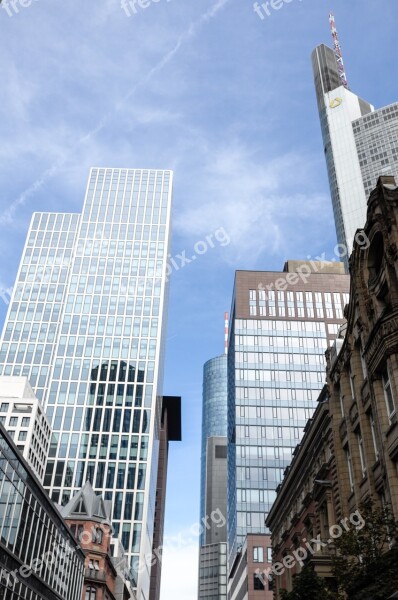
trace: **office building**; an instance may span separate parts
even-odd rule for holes
[[[0,420],[22,454],[40,481],[43,482],[51,437],[51,427],[41,404],[35,395],[26,377],[0,376]]]
[[[60,508],[61,514],[71,531],[76,541],[80,546],[85,556],[84,565],[84,581],[82,599],[87,600],[116,600],[116,591],[121,600],[135,600],[129,579],[126,579],[126,571],[116,568],[111,552],[112,528],[111,522],[112,512],[111,503],[95,493],[89,481],[87,481],[81,490],[76,493],[66,506]],[[123,556],[121,547],[113,545],[116,552]]]
[[[120,536],[132,565],[132,580],[139,600],[149,597],[150,567],[137,569],[140,558],[151,553],[153,540],[160,429],[165,324],[168,292],[167,264],[170,239],[172,172],[155,170],[93,168],[90,173],[82,214],[34,213],[30,226],[6,320],[0,347],[0,374],[27,376],[36,394],[42,401],[53,430],[53,437],[46,469],[45,484],[55,502],[65,505],[86,480],[113,506],[112,521],[116,534]]]
[[[317,101],[334,215],[338,244],[347,249],[346,268],[352,248],[356,230],[362,227],[366,219],[367,198],[381,175],[398,175],[398,103],[375,110],[373,106],[350,90],[342,80],[334,50],[322,44],[315,49],[312,55],[312,61]]]
[[[311,540],[319,535],[325,544],[308,553],[308,563],[333,586],[332,560],[335,550],[331,541],[337,531],[332,527],[348,521],[351,528],[360,524],[359,518],[352,518],[371,498],[375,510],[389,507],[394,521],[398,522],[398,433],[397,420],[398,398],[398,330],[397,321],[398,299],[398,187],[393,176],[384,176],[379,179],[377,187],[370,196],[364,233],[371,242],[367,248],[355,243],[350,262],[351,285],[346,324],[327,353],[327,386],[322,392],[313,420],[309,422],[301,445],[297,448],[293,462],[278,489],[277,499],[269,514],[267,523],[271,529],[274,559],[279,562],[302,544],[301,539]],[[398,549],[385,530],[386,542],[382,548],[383,535],[379,524],[375,554],[384,556],[375,569],[367,571],[369,563],[348,581],[347,597],[355,599],[374,597],[376,580],[378,597],[398,598]],[[276,577],[276,598],[280,600],[280,589],[292,589],[292,578],[302,570],[299,563]]]
[[[227,511],[227,358],[226,353],[206,362],[203,369],[202,439],[201,462],[201,494],[200,521],[202,525],[200,538],[198,600],[227,600],[227,536],[226,521],[224,527],[216,526],[210,517],[216,511],[220,511],[226,520]],[[228,314],[225,318],[226,323],[225,330],[227,336],[228,330]]]
[[[230,573],[248,534],[268,534],[265,518],[276,497],[276,487],[282,479],[284,470],[290,463],[293,451],[300,439],[306,423],[313,413],[318,395],[325,382],[325,350],[332,343],[343,320],[343,309],[348,300],[349,282],[342,263],[288,261],[283,272],[236,271],[230,326],[228,358],[228,521],[229,567]]]
[[[32,600],[81,600],[84,572],[84,555],[57,509],[51,501],[28,463],[17,449],[4,427],[0,423],[0,599],[5,600],[13,600],[21,598]]]
[[[160,596],[162,564],[162,556],[166,502],[167,476],[169,453],[169,445],[170,441],[182,441],[181,401],[181,397],[164,396],[162,400],[162,407],[160,437],[160,443],[156,492],[155,514],[154,531],[151,562],[152,563],[149,600],[159,600]]]

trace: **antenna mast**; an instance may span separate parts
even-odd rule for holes
[[[341,83],[345,88],[349,89],[348,82],[345,70],[342,52],[341,46],[339,40],[338,33],[336,27],[335,18],[332,12],[329,13],[329,18],[334,46],[334,50]]]

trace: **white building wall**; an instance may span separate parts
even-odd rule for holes
[[[0,376],[0,420],[31,467],[41,482],[43,482],[51,436],[51,429],[50,424],[39,401],[36,397],[26,377]]]

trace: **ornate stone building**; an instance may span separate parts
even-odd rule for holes
[[[95,493],[89,481],[76,493],[65,507],[60,507],[60,511],[75,538],[78,542],[85,555],[84,567],[85,565],[82,600],[136,600],[129,580],[128,573],[118,559],[123,552],[115,552],[116,556],[112,559],[111,545],[112,537],[111,514],[111,502],[103,499],[101,495]]]
[[[398,521],[398,425],[397,418],[398,394],[398,188],[393,177],[380,177],[376,188],[369,197],[367,220],[362,236],[363,245],[356,243],[350,261],[351,287],[349,304],[346,310],[347,330],[339,352],[337,345],[328,354],[328,380],[339,489],[339,499],[336,505],[337,518],[353,512],[363,500],[370,496],[377,502],[390,504],[395,517]]]
[[[335,552],[333,538],[339,528],[361,526],[357,512],[362,502],[371,497],[377,506],[388,504],[398,522],[398,423],[397,419],[398,397],[398,188],[393,177],[380,178],[368,201],[367,221],[363,230],[359,231],[350,261],[351,286],[349,303],[345,310],[347,321],[333,347],[327,353],[327,386],[322,393],[313,419],[308,422],[302,443],[297,447],[291,466],[286,470],[284,479],[277,491],[277,497],[266,522],[272,531],[276,598],[280,597],[279,590],[283,588],[291,590],[293,576],[301,571],[303,564],[311,563],[320,576],[331,577],[331,555]]]

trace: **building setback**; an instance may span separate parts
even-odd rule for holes
[[[138,570],[141,558],[152,551],[158,465],[161,407],[157,401],[162,395],[164,336],[168,291],[166,272],[170,239],[172,172],[157,170],[92,168],[90,173],[82,214],[34,213],[30,226],[6,320],[0,347],[0,374],[27,376],[37,396],[41,399],[53,429],[53,435],[44,483],[54,501],[65,505],[86,480],[113,506],[112,522],[116,535],[120,535],[132,566],[132,580],[139,599],[149,596],[150,566]]]
[[[369,242],[366,248],[356,243],[350,261],[351,286],[346,326],[328,353],[327,387],[321,396],[313,421],[309,422],[303,442],[297,449],[291,468],[287,472],[267,522],[272,531],[274,554],[277,561],[299,547],[302,537],[310,539],[319,535],[326,542],[331,536],[332,526],[347,518],[354,527],[352,516],[371,497],[377,508],[388,505],[392,511],[394,519],[398,522],[398,424],[397,420],[398,396],[398,188],[393,177],[384,176],[380,178],[368,201],[367,221],[363,231]],[[388,545],[386,549],[385,565],[394,564],[393,570],[379,577],[383,581],[385,597],[398,597],[397,552]],[[331,578],[331,543],[327,545],[314,554],[310,561],[321,576]],[[353,581],[352,595],[358,598],[370,597],[369,578],[364,577],[359,581]],[[293,575],[301,570],[299,564],[295,564],[291,574],[286,572],[277,577],[277,600],[281,588],[291,589]]]
[[[17,598],[25,598],[31,600],[81,600],[84,572],[84,555],[57,509],[48,497],[28,463],[17,449],[4,427],[0,423],[0,597],[4,600],[13,600]]]
[[[0,421],[4,426],[10,436],[39,479],[43,483],[51,436],[51,427],[41,404],[35,395],[26,377],[0,376]]]
[[[362,227],[366,219],[366,202],[380,175],[398,175],[398,102],[377,110],[370,104],[342,85],[340,78],[334,51],[321,43],[312,53],[312,62],[316,94],[331,195],[338,243],[347,249],[346,266],[348,266],[348,257],[351,252],[356,230]]]
[[[325,350],[335,337],[338,329],[343,321],[343,309],[348,299],[349,281],[342,263],[303,263],[288,260],[284,272],[237,272],[232,307],[228,357],[228,528],[230,577],[237,558],[248,534],[269,534],[264,521],[276,497],[276,488],[282,479],[284,470],[290,463],[293,451],[300,439],[307,421],[314,412],[317,397],[325,382]],[[229,590],[236,584],[232,578],[229,583]],[[270,541],[263,546],[270,546]]]

